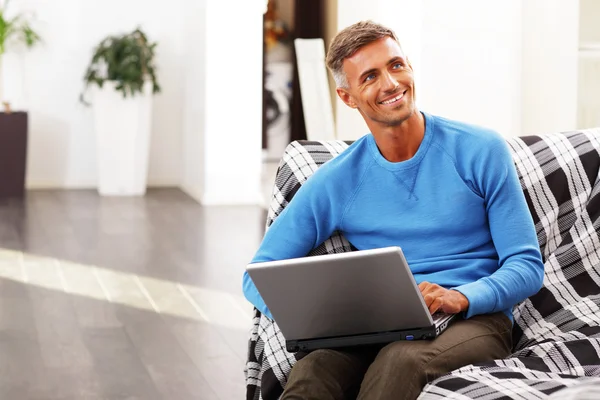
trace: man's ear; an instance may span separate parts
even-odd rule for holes
[[[339,88],[336,88],[336,91],[341,100],[348,106],[355,109],[357,108],[357,106],[350,94],[346,89],[337,87]]]

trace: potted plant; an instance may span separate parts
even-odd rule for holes
[[[17,45],[21,42],[30,48],[40,41],[40,36],[32,29],[24,14],[16,14],[11,16],[8,12],[10,0],[0,0],[0,127],[0,198],[15,197],[22,197],[24,193],[26,169],[27,149],[28,118],[26,112],[12,112],[10,102],[5,96],[4,87],[9,78],[5,73],[3,66],[8,45]]]
[[[129,33],[106,37],[96,48],[84,78],[86,88],[91,87],[91,102],[97,146],[98,168],[98,190],[101,195],[145,195],[147,178],[151,125],[152,95],[159,92],[160,88],[157,82],[154,62],[156,43],[150,43],[144,33],[139,28]],[[82,94],[82,102],[89,105]]]

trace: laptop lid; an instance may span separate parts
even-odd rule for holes
[[[247,271],[287,340],[297,340],[374,333],[428,327],[434,324],[400,247],[383,248],[252,264],[247,266]]]

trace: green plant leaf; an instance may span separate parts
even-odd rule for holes
[[[115,87],[117,91],[122,92],[124,97],[133,96],[142,93],[144,84],[147,80],[153,83],[153,93],[157,93],[161,90],[157,82],[154,63],[154,50],[158,44],[149,42],[144,32],[139,27],[127,34],[109,36],[102,40],[95,49],[84,77],[85,88],[93,84],[100,86],[106,81],[113,81],[117,83]]]
[[[6,46],[9,40],[14,36],[22,42],[28,47],[34,46],[37,42],[41,41],[41,37],[33,30],[29,22],[25,20],[24,14],[19,14],[11,19],[6,18],[6,11],[9,1],[7,0],[2,8],[0,6],[0,55],[6,51]]]
[[[31,28],[29,24],[25,23],[21,28],[21,33],[24,41],[28,48],[29,47],[33,47],[37,42],[41,41],[41,37]]]

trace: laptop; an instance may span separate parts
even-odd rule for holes
[[[442,333],[457,316],[441,314],[431,316],[400,247],[382,248],[251,264],[246,269],[286,339],[286,347],[289,352],[308,351],[319,349],[390,343],[401,340],[433,339]]]

